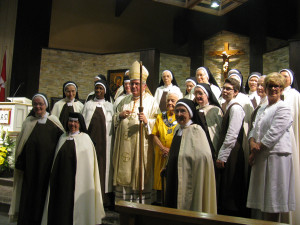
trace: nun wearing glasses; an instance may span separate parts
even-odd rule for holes
[[[245,114],[243,124],[243,142],[242,144],[244,152],[245,164],[245,169],[244,167],[245,174],[245,178],[249,177],[248,176],[248,172],[249,168],[248,161],[250,153],[249,145],[247,140],[248,140],[247,136],[249,132],[249,128],[251,127],[251,116],[254,110],[253,105],[250,99],[245,93],[246,93],[245,89],[243,85],[243,76],[241,72],[237,69],[231,69],[228,73],[228,78],[232,78],[239,82],[239,90],[237,96],[235,97],[235,101],[241,105],[243,109]],[[222,97],[219,101],[222,108],[225,113],[226,111],[226,100]],[[248,181],[246,178],[245,182],[247,183]]]
[[[77,112],[81,113],[83,108],[83,104],[79,101],[78,92],[78,87],[75,82],[71,81],[68,81],[63,84],[63,99],[55,103],[51,112],[51,114],[52,114],[59,118],[60,121],[64,127],[65,130],[67,125],[68,120],[69,112]]]
[[[18,224],[41,224],[42,215],[46,197],[51,168],[57,143],[64,130],[60,122],[56,116],[49,114],[49,103],[45,94],[38,93],[33,96],[32,102],[33,109],[23,123],[21,131],[16,142],[14,179],[12,199],[9,213],[10,221],[18,220]]]

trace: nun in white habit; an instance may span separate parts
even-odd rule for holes
[[[260,102],[260,98],[257,93],[257,88],[258,80],[261,76],[262,75],[258,72],[252,72],[249,76],[246,82],[245,89],[246,92],[248,96],[251,101],[254,108],[254,109],[258,106]]]
[[[209,69],[209,68],[202,66],[204,67],[200,67],[196,70],[196,74],[195,76],[197,80],[197,83],[205,83],[209,84],[212,91],[216,98],[217,100],[220,97],[221,93],[221,91],[217,83]]]
[[[88,101],[85,105],[82,114],[85,120],[86,126],[89,134],[95,146],[99,169],[103,202],[105,206],[112,206],[113,203],[112,198],[112,177],[113,173],[112,168],[112,140],[113,132],[112,117],[114,113],[113,106],[110,102],[109,90],[106,83],[103,79],[95,82],[95,95],[94,99]]]
[[[61,136],[56,149],[54,162],[53,162],[48,190],[47,198],[44,209],[42,225],[90,225],[101,224],[102,220],[105,216],[101,193],[101,188],[96,154],[94,145],[87,132],[84,120],[80,113],[70,113],[66,132]]]
[[[194,89],[197,84],[197,81],[195,77],[190,77],[188,78],[187,78],[185,82],[186,88],[186,93],[184,97],[185,98],[192,100],[194,100],[195,96],[194,93]]]
[[[83,104],[79,101],[78,90],[78,88],[75,82],[71,81],[68,81],[63,84],[63,99],[55,103],[51,112],[52,115],[54,115],[59,118],[60,121],[66,130],[66,126],[68,119],[69,112],[77,112],[81,113],[83,108]]]
[[[166,97],[167,93],[171,91],[175,93],[179,96],[179,99],[183,98],[183,95],[180,89],[177,84],[176,80],[173,74],[170,70],[164,70],[162,74],[162,77],[159,85],[157,89],[156,90],[154,97],[159,106],[161,112],[163,112],[167,110],[166,107]]]
[[[295,138],[295,149],[296,149],[293,153],[293,159],[295,175],[295,180],[296,188],[295,186],[296,194],[295,192],[296,198],[296,210],[290,214],[289,220],[290,224],[300,224],[300,214],[298,213],[300,209],[300,172],[299,168],[300,160],[299,154],[300,150],[300,143],[299,139],[300,135],[300,116],[299,112],[300,106],[300,95],[298,91],[298,87],[296,79],[294,73],[291,69],[280,69],[280,74],[284,76],[286,81],[282,96],[281,97],[283,100],[291,109],[293,121],[292,128],[293,132],[291,132]]]

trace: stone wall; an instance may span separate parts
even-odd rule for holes
[[[185,88],[186,90],[185,83],[185,79],[190,76],[190,63],[191,61],[189,57],[180,56],[161,53],[160,56],[160,62],[159,79],[158,83],[159,82],[163,71],[165,70],[169,70],[173,72],[177,82],[183,94],[185,94]]]
[[[229,50],[242,50],[245,54],[230,57],[229,62],[229,69],[239,69],[242,73],[244,77],[244,81],[245,83],[249,73],[250,67],[249,63],[250,59],[249,38],[245,36],[233,33],[226,31],[221,31],[209,39],[204,41],[204,66],[208,67],[212,73],[219,85],[223,84],[224,79],[222,75],[222,70],[223,60],[221,56],[210,56],[209,53],[216,51],[224,51],[224,42],[229,42]]]
[[[90,92],[93,91],[93,78],[100,73],[107,76],[107,70],[128,69],[135,60],[139,60],[140,56],[140,52],[114,54],[99,55],[59,50],[47,49],[42,49],[42,55],[39,86],[39,91],[47,94],[49,98],[54,97],[62,97],[62,86],[65,81],[72,80],[79,86],[79,95],[80,99],[85,99]]]
[[[263,56],[263,74],[267,74],[266,75],[272,72],[277,72],[282,69],[285,68],[289,68],[289,47],[287,46],[288,47],[284,47],[271,52],[265,53]]]
[[[39,91],[47,94],[49,98],[54,97],[62,97],[62,86],[65,81],[72,80],[77,83],[79,90],[79,98],[84,99],[93,89],[93,77],[101,73],[107,75],[107,70],[128,69],[135,60],[139,60],[140,56],[139,52],[100,55],[67,51],[50,49],[42,49],[42,56],[40,76],[39,87]],[[223,31],[204,42],[205,51],[204,52],[204,65],[209,68],[219,84],[222,84],[223,80],[221,76],[222,58],[217,56],[209,56],[209,52],[223,50],[224,46],[224,42],[229,42],[229,49],[237,49],[245,51],[244,55],[235,56],[230,59],[230,67],[240,69],[245,78],[244,83],[249,73],[249,39],[243,36]],[[190,65],[191,61],[189,57],[160,53],[160,64],[158,84],[161,77],[162,71],[167,69],[172,71],[183,94],[185,93],[185,79],[190,75]],[[289,50],[287,46],[265,54],[263,56],[264,75],[281,69],[289,67]]]
[[[79,95],[80,99],[85,99],[88,94],[93,90],[93,78],[100,73],[107,76],[107,70],[129,69],[133,62],[140,59],[140,52],[99,55],[60,50],[48,49],[42,49],[42,55],[39,86],[39,91],[47,94],[48,98],[55,97],[62,97],[62,86],[65,81],[72,80],[79,86]],[[190,75],[190,58],[180,56],[161,53],[160,56],[160,77],[163,70],[168,69],[174,72],[177,81],[183,93],[185,93],[185,79]],[[160,80],[158,80],[156,85],[158,85]]]

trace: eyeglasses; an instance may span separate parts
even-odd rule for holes
[[[224,87],[223,85],[222,90],[230,91],[235,89],[228,87]]]
[[[276,85],[270,84],[266,86],[268,87],[267,88],[270,90],[273,89],[273,88],[277,90],[278,89],[282,87],[280,85]]]

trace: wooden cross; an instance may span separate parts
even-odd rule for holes
[[[221,56],[223,59],[223,64],[222,68],[224,79],[226,79],[228,74],[229,62],[229,58],[232,56],[245,54],[244,53],[242,50],[229,50],[229,44],[228,42],[224,42],[224,50],[222,51],[218,51],[210,52],[209,55],[212,56]]]

